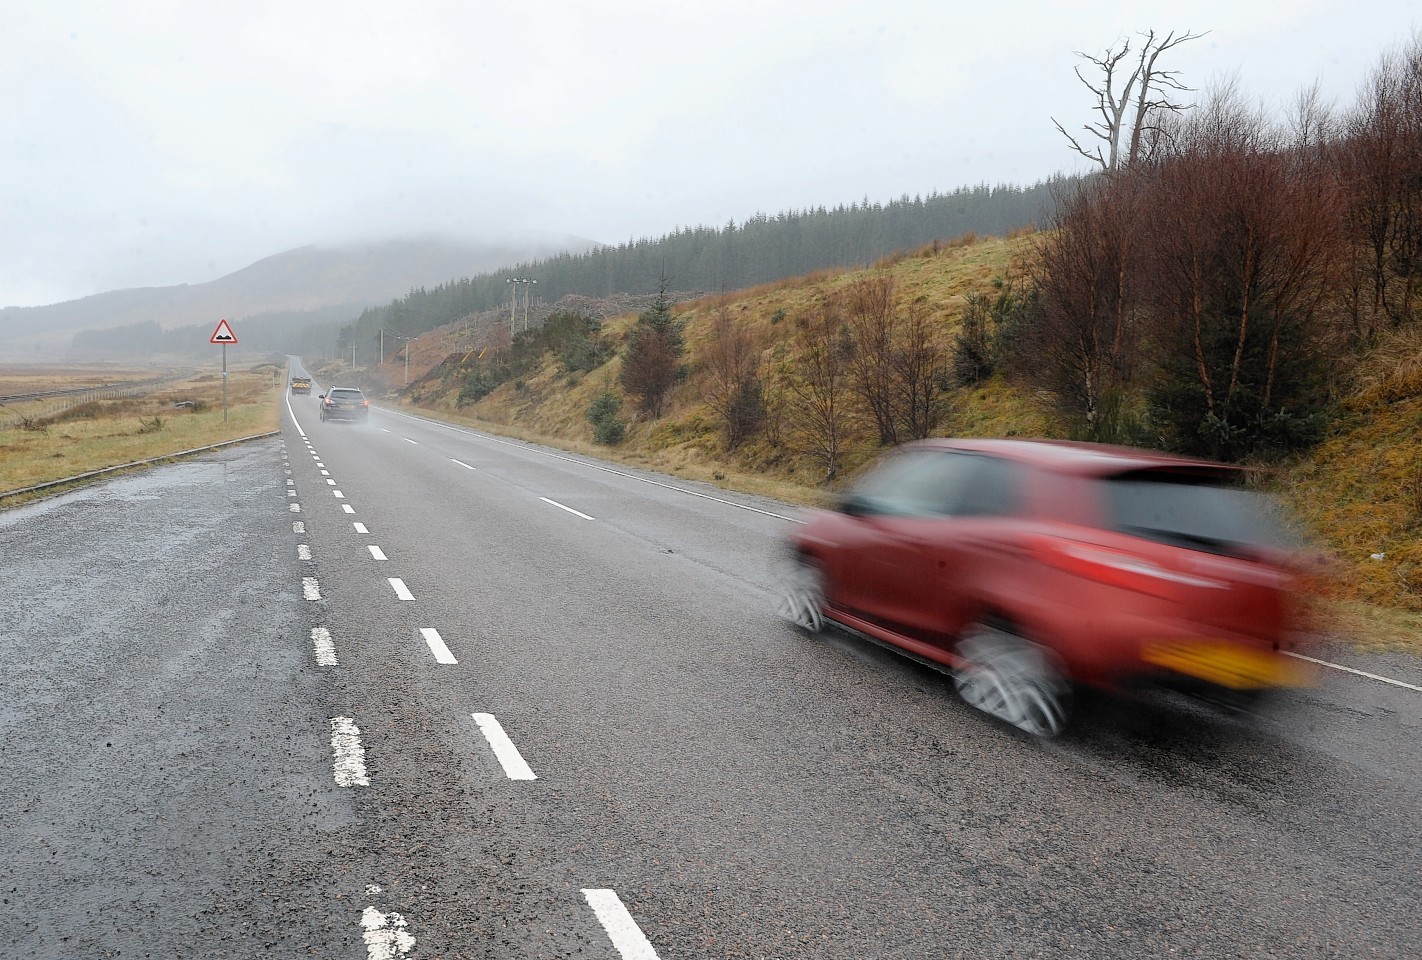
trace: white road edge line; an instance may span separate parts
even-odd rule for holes
[[[472,716],[504,769],[508,778],[514,780],[531,781],[537,778],[507,735],[499,722],[492,714],[474,712]]]
[[[410,438],[406,437],[401,437],[404,441],[418,446],[418,442]]]
[[[408,954],[417,941],[407,930],[407,920],[397,912],[382,912],[373,907],[367,907],[363,910],[361,920],[363,940],[367,950],[367,960],[395,960]]]
[[[438,663],[449,665],[457,664],[457,660],[452,654],[436,629],[432,628],[421,628],[420,631],[422,636]]]
[[[1422,693],[1422,685],[1416,685],[1380,675],[1288,651],[1284,651],[1288,656],[1318,665],[1338,670],[1369,679],[1385,683],[1417,692]]]
[[[415,599],[401,578],[387,578],[398,599],[405,601],[412,601]]]
[[[582,518],[586,520],[594,520],[594,518],[572,508],[558,502],[545,497],[539,497],[540,500]]]
[[[618,470],[601,464],[555,453],[526,442],[517,442],[460,428],[440,421],[387,410],[388,414],[413,420],[461,434],[527,450],[555,459],[563,460],[615,475],[740,509],[793,523],[804,524],[803,520],[691,490],[685,488]]]
[[[363,748],[360,741],[360,732],[354,721],[346,717],[330,718],[334,779],[337,786],[369,786],[365,765]]]
[[[475,470],[476,468],[458,459],[450,458],[451,462],[470,470]]]
[[[311,636],[316,662],[323,666],[338,666],[337,657],[333,642],[328,629],[324,627],[312,627]]]
[[[608,889],[583,889],[581,892],[607,933],[614,946],[624,960],[659,960],[657,953],[640,929],[614,890]]]
[[[379,546],[375,545],[368,545],[368,549],[371,554],[373,559],[377,561],[384,561],[388,559]]]

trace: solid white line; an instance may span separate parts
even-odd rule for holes
[[[317,601],[321,599],[318,579],[313,577],[303,577],[302,582],[303,598],[310,601]]]
[[[474,713],[473,717],[505,771],[508,779],[530,781],[537,779],[501,726],[499,722],[493,715],[485,713]]]
[[[405,601],[413,601],[415,598],[400,578],[387,578],[398,599]]]
[[[627,910],[614,890],[608,889],[582,889],[582,893],[602,924],[614,946],[624,960],[658,960],[658,955]]]
[[[526,450],[552,458],[562,460],[691,496],[705,499],[735,508],[798,524],[803,520],[691,490],[671,484],[632,474],[597,463],[555,453],[526,442],[518,442],[459,428],[437,420],[386,410],[388,414],[414,420],[457,433]]]
[[[290,402],[290,394],[288,393],[284,398],[288,412],[299,434],[303,440],[309,444],[309,441],[305,432],[297,419]]]
[[[297,551],[298,559],[302,561],[310,561],[313,559],[311,549],[308,544],[297,544]]]
[[[418,442],[414,440],[407,437],[401,438],[410,444],[418,445]]]
[[[460,466],[470,470],[475,470],[476,468],[464,462],[454,458],[450,458],[452,462]]]
[[[360,730],[350,718],[342,717],[335,717],[330,719],[334,777],[337,786],[367,786],[369,782],[365,768],[363,748],[360,741]]]
[[[339,490],[334,490],[333,493],[335,498],[342,499],[344,498],[344,494]]]
[[[305,524],[301,521],[293,521],[292,525],[293,533],[298,534],[305,534]]]
[[[354,522],[353,525],[355,532],[362,534],[368,534],[369,532],[365,525],[360,522]]]
[[[1292,652],[1284,651],[1289,656],[1318,665],[1327,667],[1417,692],[1422,693],[1422,686],[1416,685],[1384,676],[1333,663]]]
[[[343,504],[342,508],[346,513],[351,514],[355,513],[354,507],[349,504]]]
[[[328,629],[324,627],[313,627],[311,631],[311,638],[313,645],[316,662],[324,666],[338,666],[336,653],[333,642]]]
[[[361,919],[363,940],[367,950],[367,960],[395,960],[408,954],[417,942],[407,930],[407,920],[397,912],[382,912],[372,907],[365,907]]]
[[[432,628],[421,628],[422,635],[438,663],[445,664],[454,664],[458,662],[445,643],[436,629]]]
[[[301,509],[299,503],[290,503],[289,508],[289,512],[297,513],[301,512]]]
[[[374,560],[380,561],[384,561],[388,559],[379,546],[373,545],[368,545],[368,548]]]
[[[594,518],[572,508],[545,497],[538,498],[544,502],[559,508],[584,519],[589,520],[594,520]]]

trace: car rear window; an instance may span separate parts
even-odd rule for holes
[[[1237,486],[1220,477],[1156,471],[1140,471],[1109,477],[1104,484],[1110,525],[1117,531],[1149,540],[1216,554],[1237,555],[1250,553],[1252,548],[1297,549],[1303,540],[1290,526],[1280,503],[1269,495]]]
[[[335,388],[330,391],[330,395],[334,398],[353,400],[362,399],[363,395],[361,391],[357,389],[343,388]]]

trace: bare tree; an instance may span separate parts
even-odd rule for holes
[[[844,322],[842,305],[836,297],[827,297],[807,316],[798,321],[794,339],[795,349],[786,369],[783,381],[788,410],[796,426],[795,439],[803,451],[813,455],[824,468],[826,481],[832,479],[839,473],[841,453],[849,432],[852,414],[849,385],[849,359],[853,346]]]
[[[710,338],[701,351],[701,361],[704,367],[704,399],[722,421],[727,449],[733,449],[759,428],[765,417],[765,407],[762,382],[759,371],[760,357],[753,335],[745,326],[736,322],[727,308],[722,305],[714,316]]]
[[[1083,125],[1084,132],[1101,141],[1090,150],[1053,118],[1053,123],[1078,154],[1099,164],[1104,171],[1112,172],[1138,162],[1146,137],[1157,129],[1154,117],[1160,113],[1178,112],[1189,108],[1170,99],[1168,91],[1184,92],[1192,89],[1181,82],[1177,71],[1161,69],[1157,64],[1159,56],[1168,50],[1207,34],[1186,32],[1177,35],[1174,31],[1160,37],[1152,30],[1141,34],[1143,43],[1134,60],[1130,60],[1131,42],[1128,38],[1097,57],[1077,50],[1076,55],[1094,66],[1100,79],[1088,79],[1079,65],[1074,71],[1079,80],[1095,97],[1099,121]]]
[[[893,366],[898,337],[898,319],[894,280],[885,272],[854,281],[847,290],[844,298],[847,324],[854,348],[849,358],[850,383],[853,391],[863,402],[877,427],[880,445],[896,445],[899,441],[899,426],[902,419],[900,397]]]
[[[939,385],[944,376],[944,354],[936,331],[923,311],[911,307],[902,321],[898,342],[892,354],[891,364],[903,418],[903,426],[909,439],[924,439],[937,427],[941,410],[937,400]]]

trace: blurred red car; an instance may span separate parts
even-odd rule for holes
[[[966,702],[1035,735],[1053,735],[1064,727],[1075,685],[1123,689],[1153,682],[1245,702],[1270,689],[1307,681],[1303,663],[1284,654],[1299,640],[1301,604],[1296,601],[1303,544],[1282,522],[1274,499],[1240,487],[1238,468],[1126,448],[1052,441],[929,440],[899,448],[859,481],[834,511],[815,512],[791,537],[792,560],[779,603],[781,614],[812,633],[831,620],[951,672]]]

